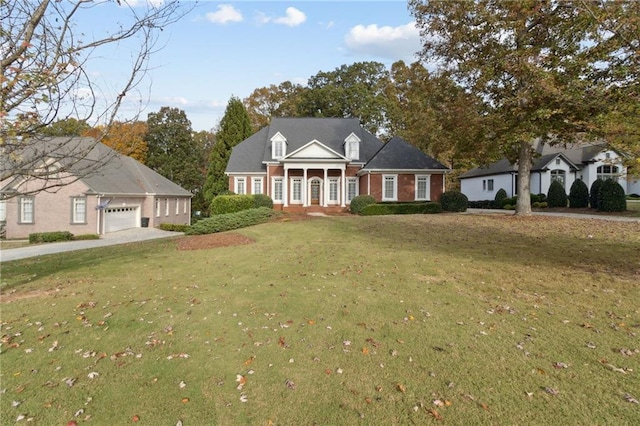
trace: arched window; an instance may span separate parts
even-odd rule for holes
[[[612,179],[617,182],[620,175],[619,167],[610,165],[603,165],[598,167],[597,168],[597,178],[603,180]]]

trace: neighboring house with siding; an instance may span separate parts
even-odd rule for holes
[[[132,158],[119,154],[102,143],[98,143],[92,138],[43,138],[38,144],[47,155],[35,163],[33,175],[8,177],[0,181],[0,221],[4,222],[6,238],[26,238],[30,233],[60,231],[68,231],[75,235],[88,234],[99,234],[143,226],[157,227],[162,223],[189,224],[191,215],[191,193]],[[45,167],[52,171],[60,170],[54,178],[50,174],[46,181],[35,177],[37,171]],[[82,158],[74,157],[73,151],[82,153]],[[52,189],[39,190],[45,185]],[[4,165],[2,170],[9,169]]]
[[[616,180],[624,189],[627,194],[640,194],[640,179],[629,176],[621,155],[603,143],[561,146],[554,146],[538,143],[536,147],[536,156],[531,170],[530,183],[530,193],[535,194],[541,193],[547,194],[552,181],[556,180],[561,183],[568,194],[573,183],[576,179],[582,179],[589,189],[594,181],[599,178],[604,180],[610,178]],[[518,166],[506,159],[502,159],[489,165],[472,169],[460,176],[461,192],[465,194],[470,201],[493,200],[498,190],[504,189],[509,197],[516,196],[518,192],[517,182]]]
[[[273,200],[275,209],[290,211],[320,211],[331,212],[346,211],[354,196],[366,194],[371,195],[378,201],[437,201],[444,190],[444,174],[450,171],[447,167],[430,157],[400,138],[396,137],[385,143],[363,128],[358,119],[332,118],[273,118],[271,123],[233,148],[225,173],[229,178],[229,190],[238,194],[268,194]]]

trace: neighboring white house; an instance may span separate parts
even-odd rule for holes
[[[640,194],[640,179],[628,176],[627,169],[624,165],[620,155],[605,144],[600,143],[568,146],[553,146],[538,144],[536,151],[537,155],[531,170],[530,183],[530,193],[535,194],[541,193],[547,194],[552,181],[556,180],[562,183],[567,195],[575,179],[582,179],[589,189],[594,181],[599,178],[604,180],[611,178],[617,181],[623,188],[627,194]],[[498,190],[504,189],[509,197],[516,196],[518,192],[517,181],[517,164],[512,164],[506,158],[485,166],[472,169],[460,176],[461,190],[470,201],[493,200]]]

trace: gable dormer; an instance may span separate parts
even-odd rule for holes
[[[271,145],[272,159],[278,160],[286,156],[286,150],[287,142],[285,137],[278,131],[271,139]]]
[[[358,160],[360,157],[359,153],[360,151],[360,146],[361,140],[353,132],[345,139],[344,143],[345,157],[351,160]]]

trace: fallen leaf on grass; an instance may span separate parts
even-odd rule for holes
[[[634,397],[630,394],[629,393],[625,393],[623,397],[624,397],[625,401],[636,404],[640,404],[640,401]]]
[[[406,388],[403,384],[399,383],[396,385],[396,389],[400,392],[404,393],[406,392]]]
[[[431,416],[436,420],[443,420],[443,418],[442,416],[437,410],[433,409],[429,409],[428,411]]]
[[[248,402],[248,398],[247,398],[246,394],[241,394],[239,399],[240,399],[241,402],[244,403]]]
[[[189,398],[185,397],[186,398],[182,398],[181,402],[184,403],[188,403],[190,401]]]
[[[236,377],[236,382],[238,382],[239,383],[237,387],[238,390],[241,390],[247,381],[245,377],[242,375],[238,374]]]
[[[133,423],[134,422],[136,422],[140,421],[140,417],[138,415],[134,415],[132,418]]]
[[[285,382],[285,386],[290,389],[296,389],[296,384],[292,381],[288,379]]]
[[[546,393],[550,394],[551,395],[555,396],[559,394],[559,391],[556,389],[549,387],[545,387],[544,389]]]

